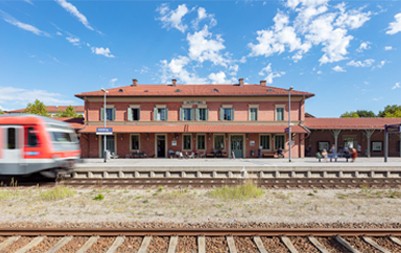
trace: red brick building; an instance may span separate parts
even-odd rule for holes
[[[290,114],[293,143],[291,151],[292,157],[304,157],[304,144],[307,131],[303,125],[305,118],[305,100],[315,95],[311,93],[266,86],[266,81],[261,81],[260,84],[246,85],[241,78],[239,84],[229,85],[178,85],[174,79],[172,84],[158,85],[139,85],[135,79],[131,85],[108,90],[106,100],[108,104],[104,107],[104,91],[83,92],[75,96],[84,100],[85,126],[80,132],[81,151],[84,158],[103,156],[103,136],[95,134],[98,127],[103,127],[104,108],[108,126],[113,128],[113,134],[107,137],[107,149],[120,157],[127,157],[145,154],[149,157],[166,157],[178,151],[190,154],[194,153],[201,156],[244,157],[258,157],[260,146],[262,155],[271,156],[279,149],[283,150],[284,155],[288,157],[288,135],[286,131]],[[290,113],[288,113],[289,107],[289,91],[291,95]]]

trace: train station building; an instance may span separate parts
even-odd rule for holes
[[[80,132],[82,158],[94,158],[103,157],[104,139],[106,137],[106,148],[116,157],[124,158],[149,157],[159,158],[176,157],[180,154],[190,157],[207,157],[264,158],[277,156],[278,151],[288,158],[291,149],[291,158],[301,158],[307,156],[314,156],[317,151],[335,144],[339,150],[346,146],[354,146],[363,156],[383,156],[384,148],[384,125],[389,124],[400,124],[401,119],[377,118],[344,119],[334,118],[315,118],[305,113],[305,101],[315,95],[308,92],[267,86],[265,80],[257,84],[244,84],[244,79],[239,79],[238,84],[224,85],[180,85],[173,79],[171,83],[155,85],[140,84],[134,79],[131,85],[105,90],[85,92],[75,95],[84,100],[84,125]],[[389,156],[400,156],[400,134],[392,134],[389,143]],[[293,140],[289,143],[289,132]],[[102,131],[108,129],[107,135]]]

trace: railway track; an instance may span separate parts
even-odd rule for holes
[[[74,228],[70,229],[0,229],[0,252],[14,252],[18,253],[33,252],[102,252],[113,253],[126,252],[153,253],[166,252],[170,253],[181,252],[195,252],[199,253],[208,252],[227,252],[231,253],[242,252],[250,253],[255,252],[265,253],[270,252],[289,252],[293,253],[300,252],[322,253],[327,252],[401,252],[401,229],[346,229],[304,228],[262,229],[254,228],[250,229],[232,228],[215,229],[197,228],[165,229],[161,228],[147,229],[81,229]]]

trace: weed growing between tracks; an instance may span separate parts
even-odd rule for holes
[[[42,200],[49,201],[59,200],[75,196],[76,194],[76,190],[63,186],[57,186],[49,190],[46,190],[40,193],[40,197]]]
[[[239,186],[231,187],[226,186],[212,190],[209,193],[211,197],[218,198],[224,200],[245,200],[250,199],[257,198],[263,195],[263,189],[259,188],[254,184],[250,181],[244,184]]]

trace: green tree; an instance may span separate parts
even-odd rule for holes
[[[29,103],[26,108],[25,111],[25,113],[27,113],[39,115],[49,117],[49,115],[46,109],[46,107],[43,102],[37,99],[33,102],[35,103]]]
[[[387,105],[384,109],[384,111],[380,111],[378,115],[379,117],[392,118],[396,118],[401,117],[401,105]]]
[[[62,117],[79,118],[83,116],[81,115],[76,113],[74,107],[70,105],[64,110],[66,111],[62,111],[57,114],[57,117]]]
[[[356,111],[346,112],[339,117],[344,118],[359,118],[372,117],[376,117],[375,113],[372,111],[362,110],[358,110]]]
[[[3,114],[4,114],[4,112],[1,108],[0,110],[0,115]]]

